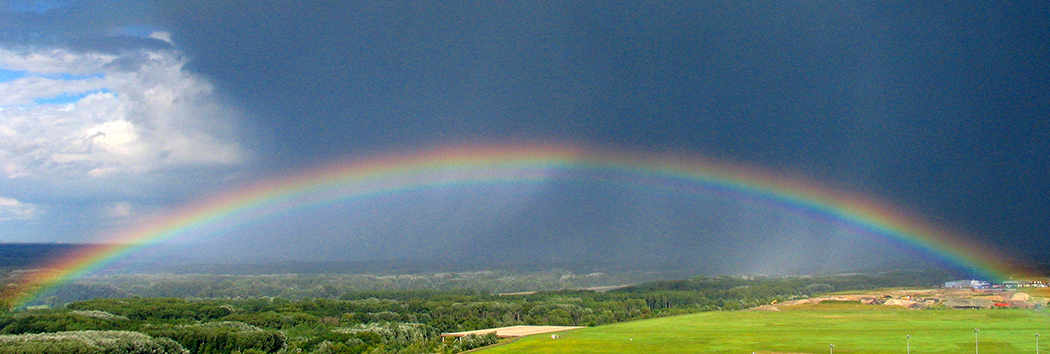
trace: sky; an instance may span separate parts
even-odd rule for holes
[[[1040,2],[691,1],[363,2],[297,1],[68,1],[0,1],[0,242],[91,242],[252,181],[337,161],[452,145],[484,145],[508,142],[550,142],[652,154],[702,156],[808,178],[830,188],[867,195],[1009,253],[1050,259],[1050,5]],[[246,260],[302,249],[293,256],[335,259],[461,256],[464,249],[494,260],[509,257],[495,248],[516,247],[522,260],[586,259],[614,255],[628,260],[659,252],[665,262],[735,263],[718,271],[747,268],[736,249],[770,264],[745,270],[758,271],[789,263],[801,269],[832,252],[843,265],[885,256],[855,242],[857,236],[814,220],[701,196],[653,196],[606,186],[540,186],[535,190],[476,190],[338,205],[314,214],[267,221],[214,237],[217,244],[239,245]]]

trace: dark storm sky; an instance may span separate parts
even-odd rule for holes
[[[509,141],[555,141],[639,151],[705,155],[808,176],[831,186],[876,196],[944,225],[1009,249],[1045,255],[1050,241],[1050,6],[1040,2],[686,1],[425,2],[231,1],[163,2],[134,6],[75,1],[48,11],[8,8],[2,34],[7,47],[52,46],[89,52],[112,48],[169,47],[187,61],[182,70],[210,82],[218,99],[240,112],[230,120],[235,132],[216,136],[236,141],[250,158],[223,170],[281,171],[342,157],[451,144],[482,144]],[[5,196],[45,207],[50,203],[90,204],[96,193],[11,193]],[[108,187],[101,192],[160,210],[174,192],[132,197]],[[151,30],[171,35],[168,41],[146,38]]]
[[[282,163],[409,145],[542,139],[579,141],[634,149],[691,152],[792,170],[898,201],[909,208],[980,234],[1015,242],[1026,239],[1050,247],[1050,115],[1050,14],[1046,6],[1019,6],[993,2],[973,4],[814,2],[791,3],[679,2],[610,3],[598,2],[314,4],[272,3],[254,6],[223,1],[216,4],[165,8],[165,24],[194,59],[193,69],[212,77],[228,93],[248,104],[264,137],[262,149]]]

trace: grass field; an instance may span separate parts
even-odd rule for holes
[[[654,319],[589,328],[561,333],[557,340],[545,335],[525,337],[509,344],[480,351],[484,354],[515,353],[826,353],[830,351],[829,344],[834,344],[834,353],[907,353],[906,335],[910,335],[911,353],[974,353],[974,329],[979,327],[978,348],[981,354],[1006,353],[1035,353],[1035,334],[1042,333],[1040,352],[1050,354],[1050,317],[1047,313],[1028,310],[1006,309],[986,310],[898,310],[891,307],[861,305],[857,303],[832,303],[825,306],[810,306],[789,311],[771,312],[712,312]]]

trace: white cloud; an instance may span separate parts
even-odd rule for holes
[[[77,53],[61,49],[50,49],[23,51],[19,51],[0,48],[0,68],[19,71],[26,71],[34,73],[53,74],[88,75],[98,73],[103,66],[116,60],[119,56],[114,54],[92,53]]]
[[[27,71],[30,76],[0,84],[0,140],[0,164],[4,177],[72,180],[117,175],[138,175],[161,169],[234,164],[243,160],[244,152],[232,136],[236,110],[217,99],[209,82],[182,69],[186,62],[177,51],[131,51],[118,55],[72,52],[59,49],[17,51],[0,49],[0,68]],[[75,102],[66,104],[37,104],[38,100],[61,95],[86,95]]]
[[[34,204],[22,202],[16,199],[10,198],[0,197],[0,221],[13,220],[24,220],[31,219],[41,213],[40,208]]]
[[[115,202],[106,207],[105,212],[106,216],[117,218],[125,218],[131,216],[133,209],[131,204],[127,202]]]
[[[171,39],[171,33],[166,31],[157,31],[150,34],[149,37],[150,38],[161,40],[170,44],[174,42]]]

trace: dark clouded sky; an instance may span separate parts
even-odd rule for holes
[[[466,2],[195,1],[191,2],[7,1],[0,5],[0,152],[6,180],[0,183],[0,241],[87,241],[103,230],[167,211],[238,181],[340,158],[453,144],[487,144],[508,141],[552,141],[637,151],[709,156],[806,176],[833,187],[872,195],[951,228],[1005,248],[1046,255],[1050,230],[1050,6],[1039,2],[856,2],[852,1]]]

